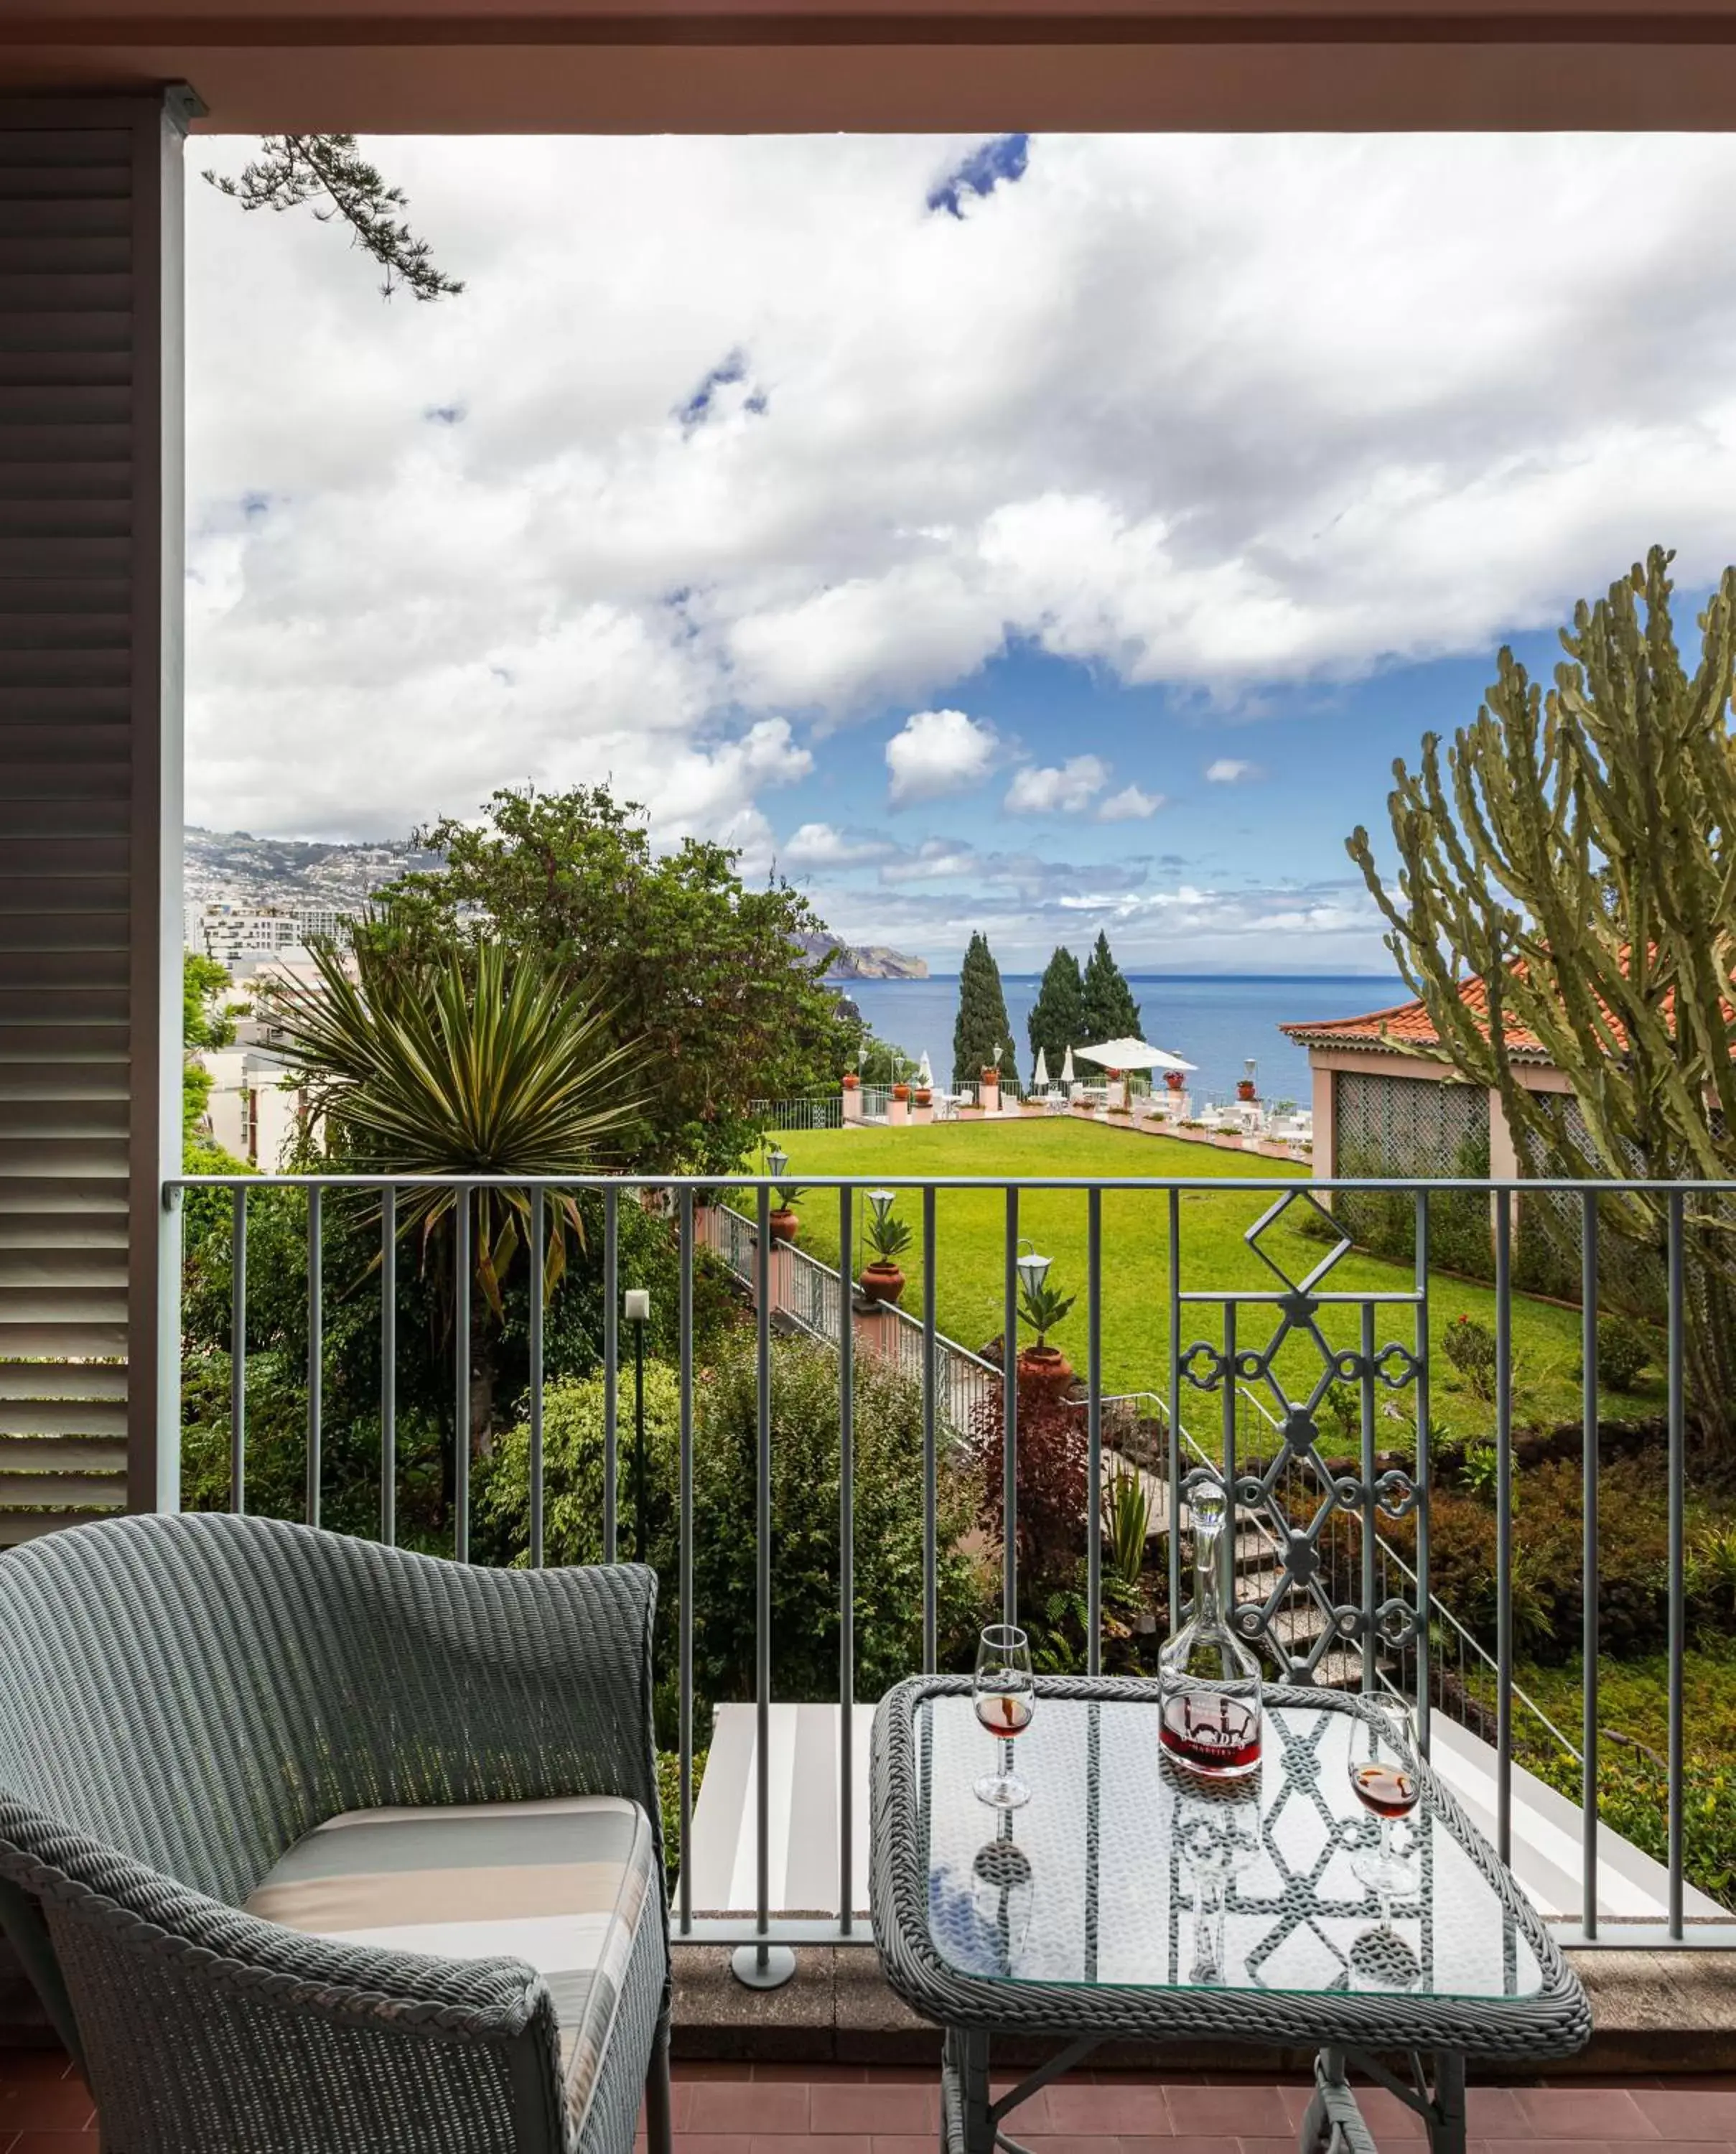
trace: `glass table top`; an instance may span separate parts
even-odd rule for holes
[[[998,1814],[975,1797],[973,1782],[998,1766],[1004,1748],[978,1727],[968,1695],[925,1697],[915,1708],[917,1825],[933,1949],[962,1974],[1013,1983],[1324,1993],[1356,1991],[1463,1998],[1529,1998],[1545,1987],[1535,1952],[1493,1883],[1426,1797],[1400,1837],[1419,1879],[1416,1893],[1392,1901],[1391,1931],[1382,1931],[1379,1897],[1353,1873],[1356,1857],[1376,1847],[1380,1827],[1351,1794],[1347,1772],[1350,1715],[1330,1708],[1268,1706],[1260,1772],[1235,1786],[1210,1786],[1178,1770],[1160,1754],[1154,1703],[1038,1697],[1032,1724],[1016,1740],[1016,1771],[1032,1792],[1024,1809]]]

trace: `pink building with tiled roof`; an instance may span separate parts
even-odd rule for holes
[[[1497,1177],[1516,1177],[1520,1166],[1498,1093],[1463,1085],[1450,1065],[1428,1052],[1440,1045],[1437,1033],[1421,1001],[1412,1001],[1358,1015],[1289,1022],[1279,1029],[1308,1050],[1311,1072],[1315,1176],[1464,1172],[1466,1149],[1487,1152],[1486,1174]],[[1508,1039],[1522,1083],[1533,1090],[1569,1094],[1572,1088],[1532,1034],[1509,1025]],[[1485,983],[1473,977],[1460,990],[1466,1005],[1482,1015],[1488,1005]]]

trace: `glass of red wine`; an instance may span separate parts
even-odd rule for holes
[[[1422,1781],[1414,1721],[1407,1703],[1389,1693],[1379,1693],[1361,1697],[1357,1712],[1351,1717],[1347,1765],[1351,1789],[1358,1801],[1381,1824],[1378,1847],[1363,1850],[1353,1858],[1352,1869],[1361,1881],[1380,1896],[1382,1931],[1391,1931],[1391,1903],[1395,1897],[1413,1896],[1421,1884],[1417,1868],[1395,1846],[1394,1825],[1414,1814],[1421,1797]]]
[[[1004,1744],[1002,1769],[977,1779],[973,1789],[978,1799],[1004,1811],[1021,1807],[1030,1799],[1030,1789],[1013,1771],[1013,1741],[1030,1723],[1034,1703],[1034,1687],[1029,1637],[1022,1629],[1006,1624],[985,1627],[981,1635],[973,1686],[973,1706],[980,1726]]]

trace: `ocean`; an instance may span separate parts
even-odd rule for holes
[[[1403,986],[1394,976],[1200,976],[1136,973],[1128,975],[1146,1039],[1198,1065],[1189,1086],[1197,1097],[1228,1098],[1252,1057],[1263,1098],[1310,1103],[1310,1075],[1305,1049],[1294,1046],[1276,1029],[1280,1022],[1349,1016],[1403,1000]],[[904,1049],[914,1059],[927,1051],[938,1081],[949,1080],[958,985],[957,975],[937,975],[923,981],[856,981],[840,984],[876,1035]],[[1040,975],[1002,974],[1021,1073],[1029,1080],[1031,1062],[1026,1021],[1037,995]]]

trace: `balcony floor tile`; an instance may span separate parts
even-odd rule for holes
[[[673,2106],[677,2154],[934,2154],[938,2112],[937,2074],[920,2067],[718,2062],[677,2065]],[[1310,2095],[1307,2083],[1202,2082],[1198,2075],[1082,2071],[1053,2084],[1008,2121],[1031,2154],[1295,2154],[1295,2131]],[[1618,2085],[1530,2084],[1473,2086],[1469,2092],[1470,2154],[1736,2154],[1736,2077],[1705,2076],[1684,2085],[1636,2074]],[[90,2097],[64,2059],[46,2052],[0,2052],[0,2154],[100,2154]],[[1419,2122],[1388,2095],[1366,2087],[1359,2091],[1381,2154],[1410,2154],[1418,2146]]]

